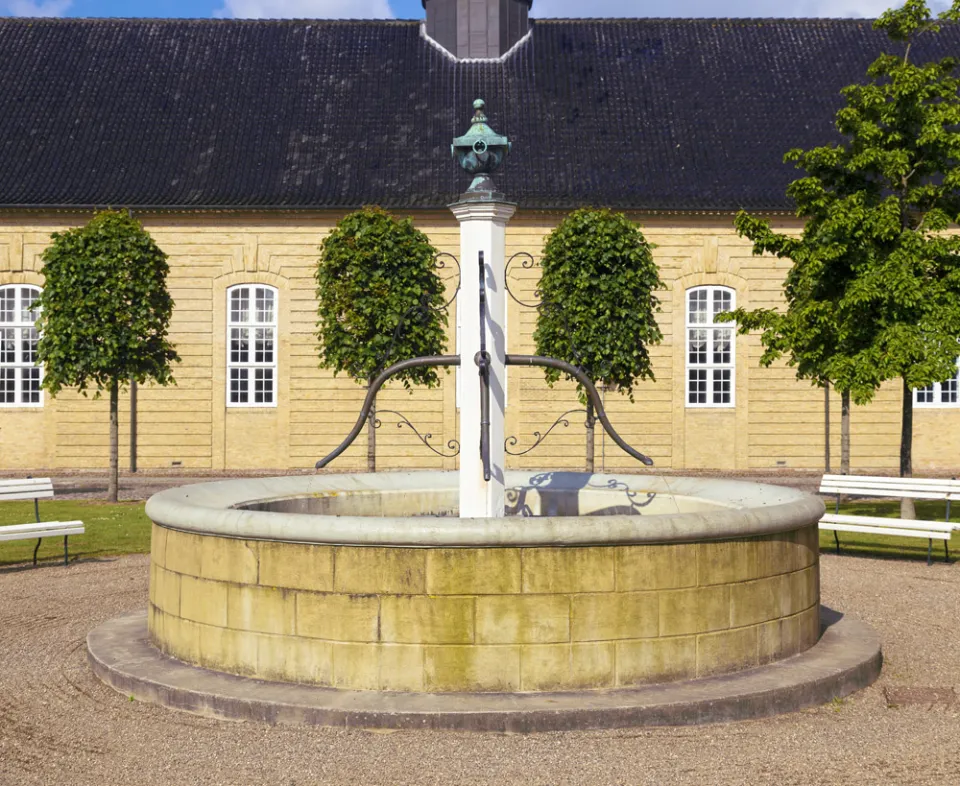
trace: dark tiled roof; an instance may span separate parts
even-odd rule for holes
[[[863,20],[539,20],[531,36],[504,62],[455,62],[422,38],[416,22],[61,20],[2,19],[0,34],[0,206],[79,205],[202,207],[350,207],[374,203],[395,207],[439,207],[451,201],[469,183],[450,159],[449,143],[467,127],[472,99],[486,98],[493,126],[513,139],[514,151],[497,180],[503,191],[526,207],[567,207],[587,204],[666,210],[790,209],[783,190],[796,171],[781,162],[787,148],[814,146],[832,138],[840,87],[859,80],[887,40]],[[960,51],[960,26],[950,26],[915,49],[914,58],[933,58]]]

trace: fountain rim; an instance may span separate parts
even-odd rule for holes
[[[587,546],[670,543],[741,538],[786,532],[815,524],[825,512],[821,498],[787,487],[723,479],[601,473],[556,472],[578,483],[602,492],[610,481],[630,482],[646,491],[703,499],[721,507],[707,511],[637,515],[479,518],[382,516],[343,516],[240,509],[240,505],[306,496],[457,491],[456,471],[427,471],[302,475],[215,481],[172,488],[153,495],[145,506],[148,517],[161,527],[210,536],[323,545],[429,548]],[[529,479],[546,471],[513,471],[506,472],[506,486],[538,488]],[[558,484],[550,489],[563,490]]]

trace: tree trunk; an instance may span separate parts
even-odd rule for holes
[[[119,385],[118,380],[113,380],[110,387],[110,464],[108,484],[108,499],[112,502],[118,502],[119,449],[119,423],[118,415]]]
[[[371,473],[376,472],[376,400],[374,400],[371,407],[368,418],[367,449],[367,471]],[[372,381],[368,379],[368,388]]]
[[[824,473],[831,473],[831,461],[830,396],[830,385],[828,381],[824,386],[824,434],[825,438],[824,459]]]
[[[138,432],[138,383],[134,380],[130,380],[130,473],[137,473],[137,464],[138,446],[137,442]]]
[[[904,377],[902,388],[903,388],[900,454],[900,477],[912,477],[912,448],[913,426],[913,392]],[[900,516],[904,519],[916,519],[916,514],[914,500],[910,498],[902,498]]]
[[[841,395],[841,466],[840,468],[841,474],[850,474],[850,427],[851,399],[849,391],[843,391]]]
[[[586,408],[585,428],[586,432],[585,443],[585,468],[587,473],[593,473],[595,466],[595,426],[596,420],[592,403],[589,399]]]

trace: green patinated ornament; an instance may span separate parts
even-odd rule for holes
[[[461,197],[461,201],[484,200],[503,200],[503,195],[497,191],[490,175],[497,170],[513,146],[507,137],[497,134],[487,123],[487,118],[484,111],[486,103],[481,99],[476,99],[473,104],[475,112],[471,122],[471,128],[463,135],[454,139],[451,148],[452,155],[467,173],[475,177],[465,194]]]

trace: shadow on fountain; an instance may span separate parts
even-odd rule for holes
[[[656,492],[635,490],[620,477],[607,477],[568,471],[551,471],[532,474],[525,485],[507,489],[505,512],[506,516],[537,517],[560,516],[569,517],[583,515],[602,516],[643,515],[643,509],[651,505],[657,496]],[[608,503],[611,493],[623,492],[623,500],[613,505],[600,503],[597,498],[598,493],[603,495],[603,502]]]

